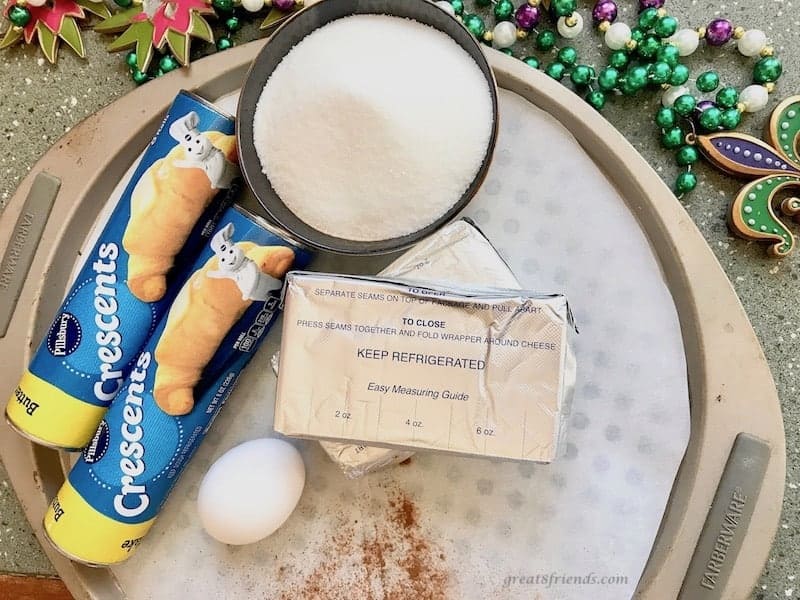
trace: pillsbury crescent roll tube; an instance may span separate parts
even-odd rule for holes
[[[79,449],[89,442],[112,399],[116,396],[129,372],[135,367],[138,353],[179,290],[189,267],[223,211],[237,191],[238,171],[233,119],[192,94],[181,92],[176,98],[84,264],[6,408],[6,417],[13,428],[33,441],[58,448]]]
[[[278,313],[283,274],[294,265],[303,266],[311,259],[308,252],[279,237],[254,217],[235,207],[223,214],[219,226],[169,310],[137,358],[133,370],[45,515],[44,526],[47,536],[58,549],[74,560],[95,565],[119,563],[131,555],[152,525],[164,501],[234,387],[240,373],[266,335]]]

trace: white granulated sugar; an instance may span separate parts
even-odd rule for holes
[[[435,221],[457,202],[473,180],[483,160],[493,127],[490,89],[475,61],[446,34],[412,20],[381,15],[357,15],[339,19],[313,32],[290,51],[271,75],[260,97],[254,119],[254,141],[263,170],[287,207],[310,226],[331,236],[360,241],[383,240],[412,233]]]

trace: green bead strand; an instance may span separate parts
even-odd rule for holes
[[[716,93],[716,102],[720,107],[727,108],[732,108],[736,106],[739,99],[739,93],[734,87],[723,87]]]
[[[577,8],[577,4],[576,0],[551,0],[550,9],[559,17],[569,17]]]
[[[159,61],[159,68],[165,73],[172,71],[179,67],[179,63],[173,56],[169,55],[164,55]]]
[[[149,80],[149,76],[144,72],[137,68],[132,71],[131,75],[132,79],[137,85],[141,85]]]
[[[601,90],[606,91],[612,90],[618,85],[619,77],[619,71],[613,67],[606,67],[599,72],[597,79],[597,83]]]
[[[463,17],[463,24],[476,38],[481,38],[486,30],[485,22],[477,15],[473,14],[468,14]]]
[[[680,196],[685,194],[694,190],[697,184],[697,178],[695,174],[689,171],[680,174],[676,180],[675,189],[676,194]]]
[[[782,64],[776,57],[768,56],[759,60],[754,67],[753,74],[753,78],[756,83],[762,84],[777,81],[782,73]]]
[[[523,57],[522,61],[529,66],[535,69],[537,69],[540,67],[540,63],[539,59],[533,56],[528,56],[524,58]]]
[[[233,32],[237,31],[241,26],[240,20],[236,16],[232,16],[225,20],[225,27],[228,31]]]
[[[689,68],[682,64],[675,64],[672,68],[672,72],[669,80],[669,84],[673,86],[677,86],[682,85],[688,81],[690,74]]]
[[[666,63],[674,69],[679,62],[680,56],[678,48],[671,44],[661,45],[661,46],[656,53],[656,59]]]
[[[498,0],[493,9],[494,15],[497,20],[500,21],[510,20],[514,14],[515,8],[511,0]]]
[[[661,142],[662,146],[668,149],[673,149],[681,146],[684,142],[684,135],[682,129],[679,127],[671,127],[664,131],[661,137]]]
[[[643,28],[634,27],[631,31],[631,39],[638,44],[642,42],[645,37],[647,32]]]
[[[543,30],[537,35],[535,43],[537,48],[542,51],[548,51],[552,49],[555,45],[556,41],[556,36],[554,32],[549,30]]]
[[[625,78],[628,87],[636,91],[640,90],[647,85],[648,77],[648,70],[645,66],[637,65],[628,69],[626,73]]]
[[[677,114],[671,107],[663,107],[658,110],[655,119],[657,125],[663,129],[668,129],[674,127],[677,122]]]
[[[698,76],[696,80],[696,86],[698,90],[704,93],[708,93],[714,91],[719,86],[720,82],[718,74],[714,71],[706,71]]]
[[[695,98],[689,94],[685,94],[676,99],[673,105],[674,110],[681,116],[688,117],[695,109],[697,102]]]
[[[641,57],[649,59],[655,57],[662,46],[661,42],[655,36],[648,36],[643,39],[641,43],[637,44],[636,51]]]
[[[609,65],[617,69],[622,69],[628,64],[629,60],[629,56],[625,51],[621,50],[617,50],[612,52],[609,56]]]
[[[127,65],[132,69],[136,68],[138,59],[137,55],[134,51],[130,51],[126,56],[125,60]]]
[[[741,122],[741,112],[736,108],[729,108],[722,112],[721,122],[721,126],[725,129],[730,130],[735,129]]]
[[[722,112],[717,106],[712,106],[703,111],[700,115],[698,120],[702,128],[708,131],[713,131],[719,129],[722,121]]]
[[[212,4],[213,8],[219,11],[224,13],[232,11],[234,7],[234,3],[233,0],[212,0]]]
[[[450,3],[454,11],[455,15],[459,16],[463,15],[464,7],[463,0],[450,0]]]
[[[655,84],[663,84],[668,82],[672,73],[671,67],[665,62],[658,61],[648,66],[648,74],[651,81]]]
[[[652,29],[659,20],[658,9],[650,7],[644,10],[639,14],[638,25],[641,29],[648,30]]]
[[[8,12],[8,18],[14,27],[25,27],[30,21],[31,17],[31,13],[26,7],[18,5],[12,5]]]
[[[595,75],[594,69],[592,67],[585,65],[576,65],[573,69],[570,75],[571,82],[577,86],[584,86],[589,84]]]
[[[691,145],[683,145],[678,151],[676,155],[677,163],[682,166],[688,166],[698,161],[699,155],[697,149]]]
[[[572,46],[566,46],[558,52],[558,60],[562,63],[567,66],[571,66],[575,65],[578,56],[577,52]]]
[[[662,39],[670,37],[677,31],[678,23],[677,19],[671,16],[664,16],[659,19],[654,28],[656,35]]]
[[[561,81],[565,75],[566,71],[566,66],[559,62],[551,62],[545,69],[545,73],[552,78],[558,81]]]
[[[602,110],[605,105],[606,101],[606,97],[605,93],[599,90],[594,90],[587,93],[585,100],[594,108],[598,111]]]
[[[221,51],[226,50],[230,48],[234,45],[233,41],[228,37],[222,37],[217,40],[216,44],[217,50]]]

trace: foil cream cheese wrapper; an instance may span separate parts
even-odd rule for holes
[[[287,435],[394,448],[439,450],[461,454],[550,463],[559,453],[575,371],[567,337],[573,321],[564,295],[542,295],[521,290],[497,289],[472,290],[397,280],[297,272],[288,274],[283,294],[285,312],[274,429]]]

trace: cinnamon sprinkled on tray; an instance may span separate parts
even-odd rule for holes
[[[448,596],[450,577],[442,550],[426,537],[420,525],[417,506],[402,490],[390,493],[384,517],[375,520],[375,525],[368,528],[358,525],[358,521],[342,523],[335,534],[330,537],[317,553],[319,564],[297,587],[284,591],[281,600],[406,600],[412,598],[416,600],[445,600]]]

